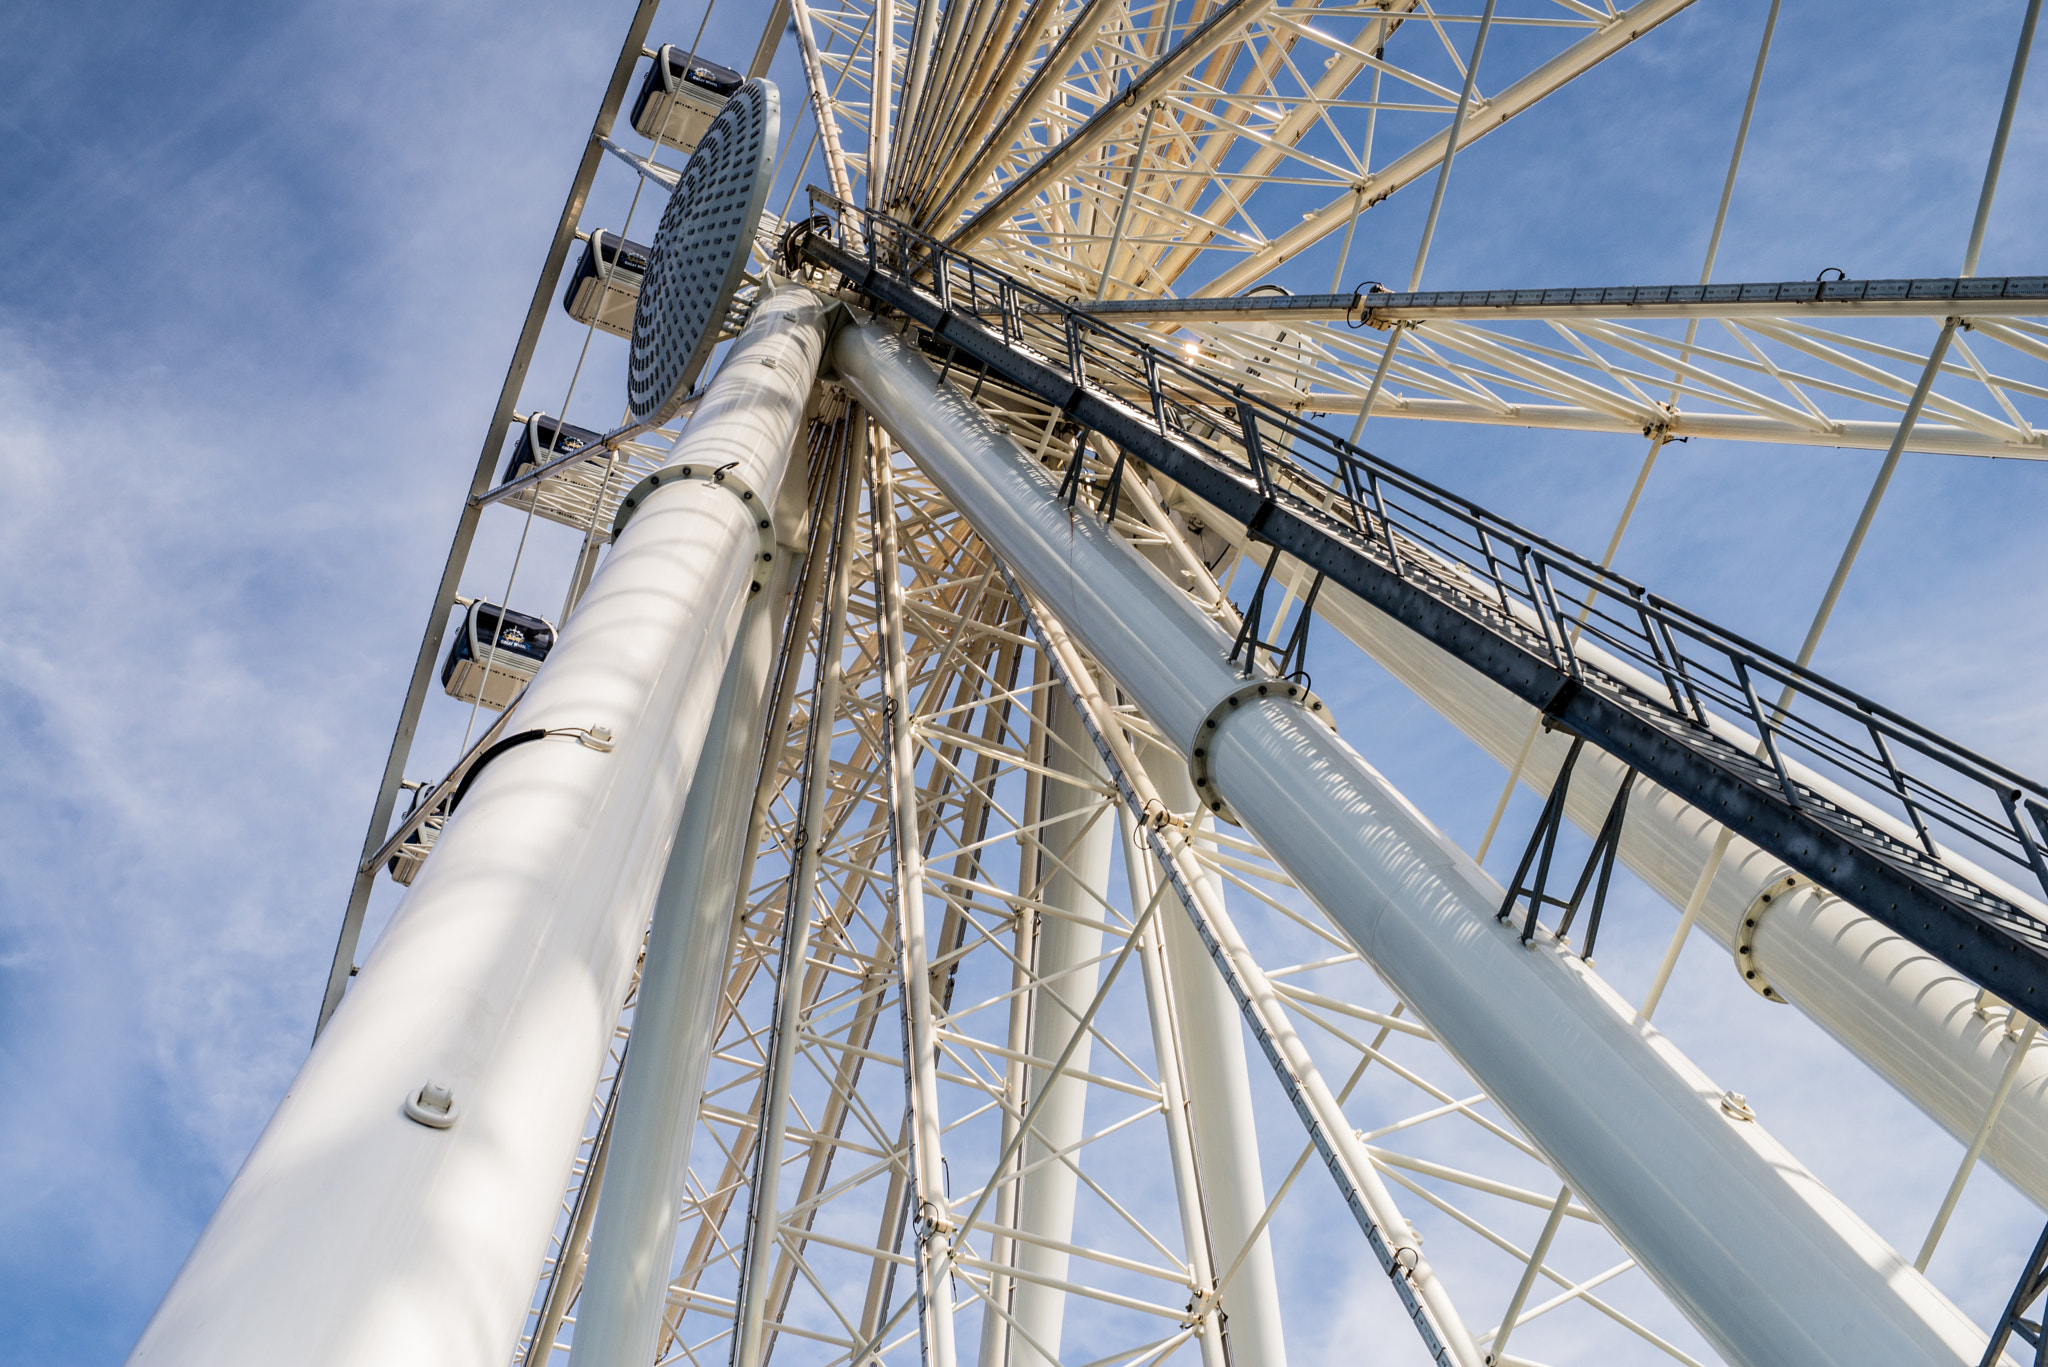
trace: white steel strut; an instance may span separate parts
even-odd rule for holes
[[[799,549],[784,538],[768,585],[746,607],[654,909],[633,1017],[633,1048],[607,1141],[607,1159],[579,1308],[576,1358],[588,1362],[652,1360],[687,1170],[679,1141],[694,1127],[696,1103],[702,1089],[718,985],[729,957],[729,936],[749,809],[759,765],[759,741],[789,569]]]
[[[842,376],[1006,558],[1184,751],[1208,746],[1217,784],[1250,828],[1567,1177],[1568,1181],[1725,1355],[1738,1362],[1961,1362],[1975,1358],[1980,1332],[1752,1122],[1724,1114],[1713,1086],[1562,951],[1524,952],[1494,919],[1497,887],[1342,745],[1323,740],[1301,705],[1279,694],[1225,710],[1237,689],[1227,637],[1093,520],[1068,513],[1041,471],[959,396],[935,388],[936,375],[887,332],[871,325],[841,331],[832,356]],[[1655,1175],[1671,1164],[1691,1173],[1704,1189],[1751,1193],[1740,1208],[1678,1199]],[[1583,1125],[1586,1106],[1608,1118],[1600,1128]]]
[[[1066,1297],[1046,1283],[1067,1280],[1072,1259],[1059,1246],[1072,1244],[1078,1172],[1050,1157],[1076,1145],[1084,1133],[1086,1086],[1077,1075],[1089,1070],[1093,1042],[1076,1025],[1097,987],[1103,935],[1092,912],[1107,902],[1113,820],[1086,791],[1104,784],[1087,738],[1065,699],[1044,697],[1034,723],[1046,739],[1039,760],[1061,780],[1040,784],[1035,822],[1041,849],[1018,891],[1044,902],[1047,909],[1018,919],[1018,993],[1012,1000],[1008,1038],[1022,1057],[1005,1071],[1013,1116],[1006,1116],[1005,1148],[1013,1146],[1023,1110],[1042,1094],[1034,1134],[1017,1147],[1008,1167],[1015,1172],[997,1198],[996,1221],[1022,1232],[991,1243],[991,1260],[1015,1263],[1045,1280],[993,1274],[990,1295],[1008,1314],[983,1317],[980,1361],[1038,1366],[1052,1361],[1032,1346],[1060,1344]],[[1048,1082],[1044,1066],[1033,1069],[1023,1058],[1054,1060],[1064,1054],[1069,1057],[1069,1075]],[[1035,967],[1036,983],[1022,969],[1027,963]]]
[[[1754,972],[1953,1134],[1966,1142],[1984,1119],[2014,1050],[2012,1009],[1885,927],[1809,883],[1797,882],[1768,900],[1789,874],[1782,862],[1738,837],[1730,843],[1693,916],[1729,957],[1729,973]],[[1505,766],[1513,766],[1536,719],[1532,710],[1452,661],[1338,586],[1325,586],[1318,600],[1318,613]],[[1644,788],[1632,798],[1618,857],[1678,909],[1692,900],[1721,828],[1662,789]],[[2048,1203],[2048,1052],[2027,1053],[2018,1076],[2026,1080],[1998,1111],[1984,1158],[2038,1203]],[[1599,830],[1622,775],[1622,765],[1602,753],[1583,754],[1565,805],[1566,815],[1588,833]],[[1521,764],[1522,782],[1547,797],[1570,744],[1568,736],[1540,733]],[[1243,548],[1243,530],[1178,492],[1171,499]],[[1304,586],[1311,576],[1297,568],[1282,575]],[[1752,951],[1741,965],[1735,960],[1738,943]]]

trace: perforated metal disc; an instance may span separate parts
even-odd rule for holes
[[[755,78],[733,93],[691,156],[664,212],[634,317],[628,384],[629,406],[635,421],[659,423],[674,415],[709,356],[734,293],[740,284],[774,173],[774,150],[779,134],[779,95],[773,83]]]

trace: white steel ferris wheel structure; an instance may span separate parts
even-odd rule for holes
[[[715,56],[747,69],[703,75],[703,37],[656,49],[654,0],[636,12],[575,179],[465,504],[370,827],[311,1057],[138,1346],[134,1362],[734,1363],[1282,1367],[1333,1298],[1356,1295],[1372,1359],[1466,1367],[1553,1362],[1970,1363],[2031,1351],[2043,1248],[1998,1323],[1973,1324],[1925,1273],[1960,1190],[1979,1164],[2048,1207],[2048,1052],[2033,1049],[2048,973],[2048,789],[1806,669],[1900,454],[2047,456],[2048,277],[1979,277],[1976,266],[2040,5],[2028,3],[1961,271],[1945,278],[1713,284],[1715,255],[1779,10],[1772,0],[1700,277],[1656,286],[1424,290],[1430,244],[1460,151],[1683,10],[1691,0],[1495,0],[1453,16],[1421,0],[786,0],[752,7]],[[1359,448],[1369,417],[1642,434],[1649,446],[1629,511],[1663,445],[1692,435],[1885,451],[1879,477],[1799,654],[1768,652],[1615,572],[1571,551]],[[1803,1013],[1969,1149],[1922,1248],[1894,1250],[1650,1022],[1688,936],[1710,943],[1772,1008]],[[1527,844],[1505,887],[1369,766],[1306,673],[1310,625],[1385,669],[1511,772],[1482,846]],[[571,428],[521,393],[543,325],[635,335],[629,416],[607,432]],[[579,537],[559,625],[456,595],[483,518],[559,523]],[[1646,995],[1608,985],[1592,957],[1616,864],[1673,904],[1675,931]],[[1363,292],[1345,284],[1360,216],[1408,186],[1430,202],[1410,275]],[[651,252],[582,219],[600,173],[731,235],[732,271],[666,221]],[[477,728],[448,772],[405,776],[456,604],[469,610],[441,677]],[[773,156],[810,142],[825,183],[763,215]],[[1290,262],[1336,243],[1326,294],[1271,287]],[[389,871],[407,891],[373,945],[360,944],[373,892]],[[1517,784],[1545,798],[1533,834],[1501,821]],[[761,83],[782,43],[797,47],[802,91]]]

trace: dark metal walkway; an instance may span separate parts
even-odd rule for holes
[[[2028,276],[1772,282],[1666,286],[1403,292],[1373,291],[1314,295],[1243,295],[1226,298],[1138,298],[1066,305],[1089,316],[1109,321],[1348,321],[1363,327],[1439,317],[1504,321],[1517,318],[1803,317],[1811,314],[1882,316],[1972,316],[2037,315],[2048,309],[2048,277]]]
[[[1554,544],[1242,390],[1228,370],[1204,368],[908,229],[813,191],[814,200],[841,213],[835,237],[800,229],[788,252],[841,274],[853,289],[952,348],[956,366],[982,371],[1046,402],[1529,703],[2030,1015],[2048,1006],[2048,922],[2013,887],[2048,880],[2048,789]],[[1759,698],[1789,687],[1796,696],[1782,711]],[[1591,604],[1581,629],[1562,605]],[[1869,808],[1896,815],[1896,824],[1870,820]]]

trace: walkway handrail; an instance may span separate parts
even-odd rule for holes
[[[906,315],[962,364],[1040,397],[1318,572],[1333,579],[1586,738],[2031,1015],[2048,1005],[2048,912],[2009,880],[2033,879],[2048,893],[2048,788],[1447,489],[1342,440],[1288,406],[1286,342],[1233,356],[1184,356],[905,226],[813,189],[813,203],[836,210],[838,241],[802,229],[789,253],[837,271],[872,302]],[[1985,870],[1944,841],[1993,857]],[[1759,695],[1775,686],[1790,698],[1774,707]]]

